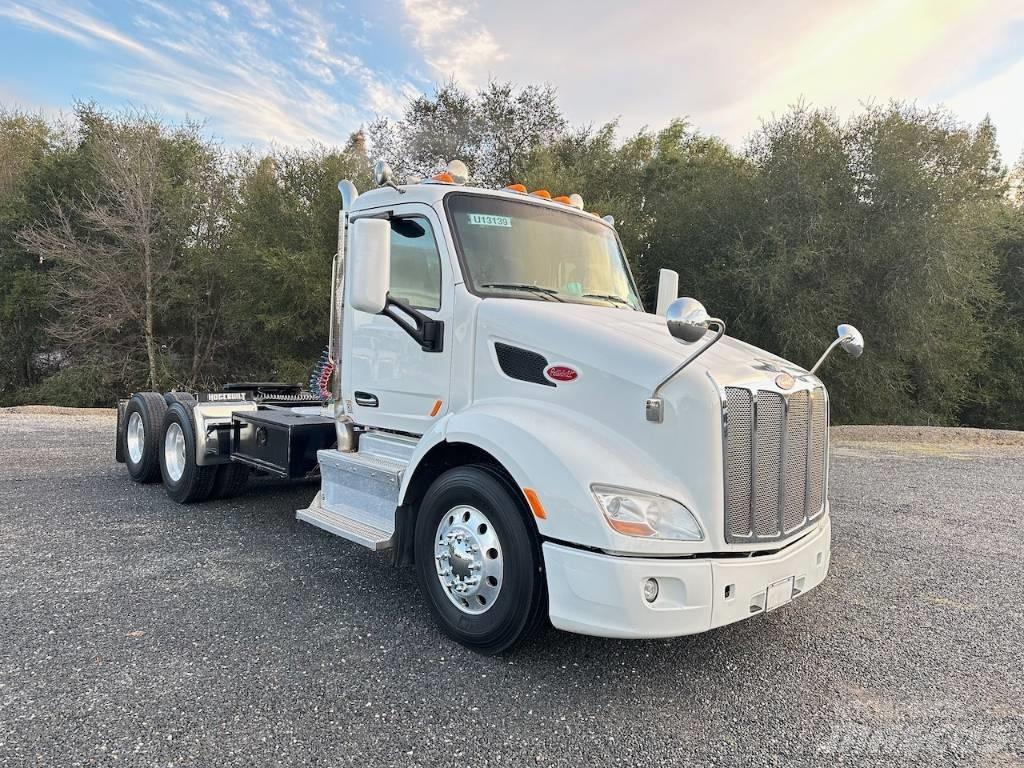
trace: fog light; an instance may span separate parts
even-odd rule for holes
[[[659,585],[656,579],[650,578],[645,581],[643,591],[645,600],[650,603],[655,601],[659,593]]]

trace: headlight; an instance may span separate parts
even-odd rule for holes
[[[687,541],[701,541],[704,537],[700,525],[689,509],[674,500],[658,495],[613,486],[593,485],[591,489],[610,527],[621,534],[637,537]]]

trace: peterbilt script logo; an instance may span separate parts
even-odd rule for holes
[[[571,366],[563,364],[554,364],[547,367],[544,372],[545,377],[551,381],[564,383],[574,381],[578,376],[578,371]]]

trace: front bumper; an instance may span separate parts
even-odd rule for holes
[[[547,542],[543,544],[552,625],[560,629],[583,634],[620,638],[661,638],[698,633],[763,613],[813,589],[825,578],[829,567],[831,526],[828,515],[800,540],[775,554],[745,558],[657,559],[606,555]],[[658,579],[659,596],[649,604],[643,597],[643,586],[648,578]]]

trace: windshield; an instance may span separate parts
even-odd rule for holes
[[[481,195],[454,194],[447,197],[446,204],[469,287],[475,294],[622,306],[639,310],[641,306],[614,231],[602,223],[583,216],[537,204]]]

